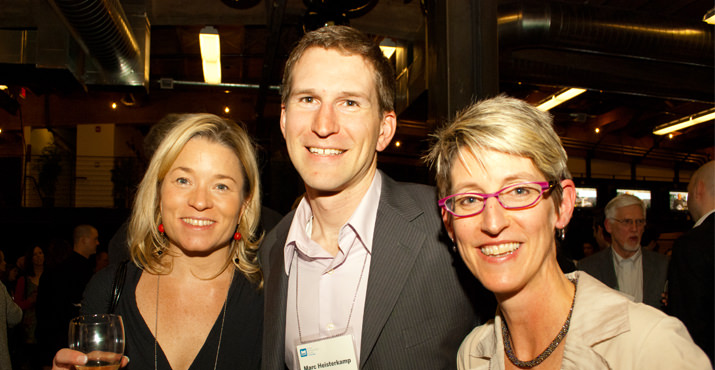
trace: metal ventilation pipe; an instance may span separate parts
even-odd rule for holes
[[[697,20],[685,21],[636,12],[571,3],[520,0],[499,3],[498,12],[498,32],[500,55],[500,74],[503,81],[528,81],[539,84],[560,84],[633,94],[711,102],[714,98],[712,84],[715,73],[715,47],[713,27]]]
[[[499,6],[499,23],[498,27],[500,47],[510,49],[541,47],[618,55],[620,56],[713,67],[714,48],[712,27],[700,22],[687,23],[641,13],[609,8],[588,6],[583,4],[537,1],[502,2]]]
[[[66,22],[80,46],[98,62],[100,67],[105,73],[122,76],[132,74],[141,51],[131,29],[129,23],[119,0],[49,0]]]

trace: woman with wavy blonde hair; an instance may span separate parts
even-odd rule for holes
[[[126,334],[126,354],[131,360],[128,369],[256,369],[260,365],[263,300],[261,292],[262,278],[256,255],[262,235],[257,235],[260,209],[259,175],[254,145],[244,130],[236,124],[210,114],[191,114],[182,116],[167,133],[156,150],[138,190],[129,226],[129,244],[131,256],[121,296],[114,312],[123,316]],[[105,313],[112,295],[112,284],[117,268],[108,268],[97,274],[86,288],[82,313]],[[55,357],[53,369],[64,369],[83,364],[88,358],[76,352],[63,348]]]

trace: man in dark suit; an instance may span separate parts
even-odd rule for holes
[[[713,363],[715,348],[714,296],[715,292],[714,280],[715,262],[714,254],[715,246],[715,161],[710,161],[698,169],[692,176],[688,186],[688,210],[696,223],[694,227],[676,240],[673,246],[668,276],[669,284],[668,313],[679,318],[685,324],[693,339],[706,353]]]
[[[605,208],[605,217],[604,226],[611,236],[611,247],[579,261],[577,268],[591,275],[610,287],[628,294],[637,302],[642,302],[657,308],[661,309],[661,300],[667,278],[668,260],[664,255],[641,248],[641,239],[645,228],[646,216],[646,206],[639,198],[628,194],[621,194],[610,201]]]
[[[394,105],[395,78],[392,68],[374,43],[360,32],[349,27],[330,26],[306,34],[290,55],[284,73],[280,124],[291,160],[305,183],[305,196],[296,209],[285,217],[265,238],[260,256],[265,280],[265,318],[262,369],[303,369],[322,364],[351,364],[350,368],[371,369],[452,369],[456,367],[456,352],[463,338],[479,322],[475,303],[478,284],[447,245],[442,242],[443,233],[434,189],[423,185],[399,183],[377,170],[377,153],[388,147],[396,128]],[[487,301],[482,307],[494,308],[493,301]]]

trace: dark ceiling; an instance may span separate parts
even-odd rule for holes
[[[342,19],[378,39],[392,39],[412,50],[409,61],[424,59],[430,2],[417,0],[342,1],[294,0],[253,1],[245,0],[124,0],[120,2],[139,45],[135,52],[112,49],[114,60],[146,55],[141,47],[150,48],[148,65],[141,61],[127,74],[115,73],[109,77],[92,64],[105,64],[81,30],[64,38],[86,40],[92,58],[82,58],[82,46],[61,38],[68,28],[56,14],[65,14],[62,3],[71,1],[52,0],[56,10],[44,0],[0,0],[0,84],[11,85],[10,94],[16,97],[21,86],[29,88],[29,96],[21,101],[24,125],[66,125],[107,120],[103,110],[92,106],[118,95],[128,109],[110,119],[117,123],[147,124],[172,111],[207,111],[219,113],[224,104],[235,104],[231,117],[247,122],[261,141],[275,140],[279,107],[278,92],[283,63],[293,43],[300,37],[306,24],[313,24],[338,4],[350,9]],[[703,15],[715,6],[712,1],[618,0],[571,0],[563,1],[498,1],[499,91],[535,103],[566,87],[582,87],[587,92],[552,110],[557,128],[571,156],[616,160],[660,166],[692,168],[714,158],[715,126],[712,121],[675,133],[673,138],[652,135],[653,128],[673,119],[703,111],[715,106],[713,27],[702,22]],[[404,144],[400,149],[391,149],[388,154],[416,164],[433,125],[443,119],[429,112],[429,82],[415,93],[400,111],[398,137]],[[197,33],[206,24],[217,28],[221,37],[223,86],[204,86]],[[19,128],[19,117],[0,110],[0,124],[11,130]],[[426,78],[423,71],[410,80]]]

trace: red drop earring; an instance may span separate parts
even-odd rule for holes
[[[233,238],[234,240],[239,241],[242,237],[241,233],[239,232],[239,228],[240,224],[238,225],[237,225]]]
[[[162,223],[158,225],[158,229],[159,233],[164,234],[165,230],[163,224],[164,223]]]

